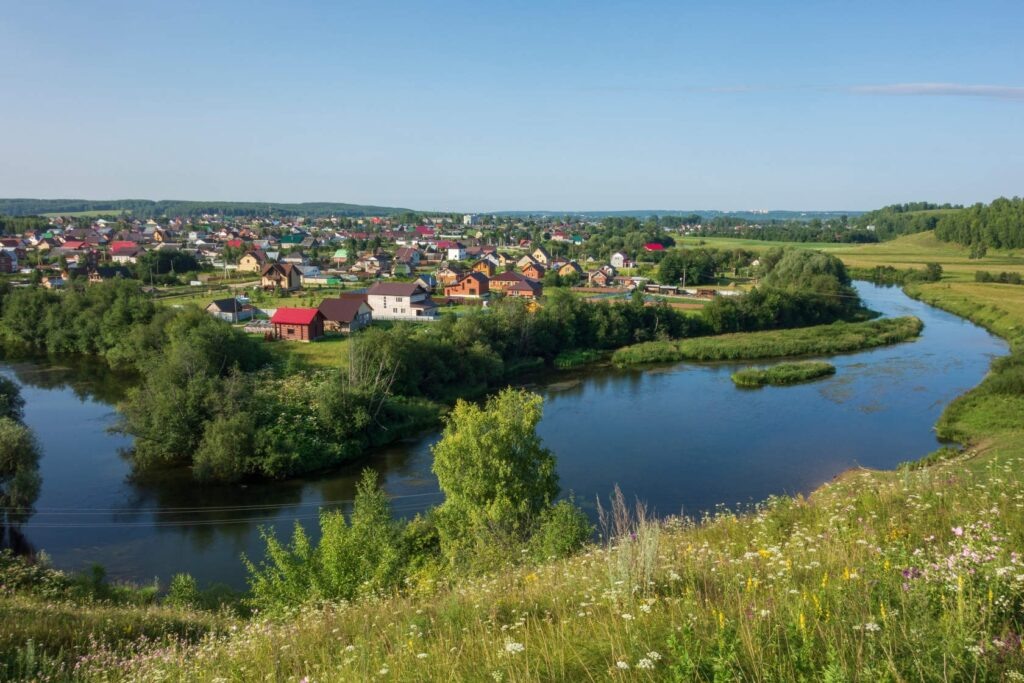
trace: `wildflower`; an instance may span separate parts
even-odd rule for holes
[[[624,613],[620,616],[626,621],[630,621],[634,619],[633,615],[628,613]]]
[[[963,528],[959,526],[952,528],[952,531],[955,536],[960,537],[963,535]]]
[[[415,656],[419,659],[426,659],[428,656],[428,654],[424,652],[420,652]]]
[[[640,610],[645,613],[649,613],[653,610],[650,604],[643,604],[641,605],[640,606]]]
[[[647,658],[643,658],[638,661],[636,668],[639,669],[654,669],[654,663],[651,659]]]
[[[512,641],[507,641],[504,647],[505,652],[511,655],[514,655],[523,652],[526,646],[521,643],[516,642]]]
[[[616,667],[621,670],[626,670],[630,668],[629,664],[623,660],[619,660],[616,664]]]
[[[389,669],[386,666],[381,668],[377,673],[381,676],[385,676],[389,673]]]
[[[661,660],[661,654],[656,651],[651,651],[646,654],[646,657],[650,659],[655,662]]]

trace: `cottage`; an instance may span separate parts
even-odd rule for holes
[[[480,273],[489,278],[495,275],[497,268],[495,263],[485,257],[473,264],[472,271]]]
[[[137,263],[138,257],[143,253],[142,249],[136,246],[123,246],[121,247],[116,247],[111,250],[111,260],[119,264],[130,263]]]
[[[327,298],[320,304],[319,309],[324,318],[324,329],[328,332],[340,332],[344,334],[349,334],[369,325],[372,321],[372,310],[368,303],[368,294],[343,294],[337,298]]]
[[[212,301],[206,308],[206,312],[215,317],[230,323],[236,323],[251,319],[253,314],[252,306],[248,302],[235,297]]]
[[[489,290],[489,280],[487,276],[474,270],[467,275],[455,284],[445,287],[444,291],[446,297],[453,298],[480,298],[488,294]]]
[[[89,283],[93,284],[108,281],[114,279],[129,279],[133,276],[131,272],[128,268],[121,266],[102,266],[93,268],[89,271],[88,278]]]
[[[490,278],[489,285],[490,290],[496,292],[504,292],[510,287],[516,283],[524,281],[534,282],[524,275],[513,271],[507,271],[495,275],[494,277]]]
[[[270,321],[273,327],[274,338],[297,341],[309,342],[324,336],[324,315],[316,308],[277,308]]]
[[[633,267],[633,263],[625,253],[621,252],[617,252],[611,255],[610,262],[611,266],[617,269],[628,268]]]
[[[461,268],[457,268],[449,265],[438,269],[435,273],[437,284],[441,286],[448,286],[454,284],[463,277],[464,272]]]
[[[603,287],[611,286],[617,273],[613,267],[609,266],[604,266],[594,271],[588,273],[588,283],[590,286]]]
[[[541,265],[546,267],[551,262],[551,256],[547,250],[543,247],[537,247],[532,253],[531,255],[534,260]]]
[[[511,297],[523,298],[537,300],[542,294],[542,284],[536,280],[525,279],[512,283],[503,290],[505,295]]]
[[[293,291],[299,289],[301,285],[301,272],[292,264],[270,263],[263,267],[261,274],[261,286],[265,289],[270,290],[278,288],[284,289],[288,291]]]
[[[240,272],[250,272],[257,273],[261,272],[268,262],[266,255],[262,250],[254,250],[242,256],[239,260],[237,270]]]
[[[546,270],[544,266],[536,262],[532,262],[524,267],[522,270],[522,274],[531,279],[536,280],[542,280],[545,274]]]
[[[369,304],[374,320],[432,320],[437,318],[437,306],[425,289],[416,283],[387,283],[379,282],[371,286],[367,292]]]
[[[570,261],[560,265],[557,272],[562,277],[582,277],[583,273],[582,268],[574,261]]]

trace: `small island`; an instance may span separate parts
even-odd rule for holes
[[[835,374],[836,370],[832,364],[821,361],[805,361],[803,362],[782,363],[768,368],[749,368],[733,373],[731,377],[733,381],[738,387],[749,388],[759,388],[767,385],[780,386],[801,383]]]

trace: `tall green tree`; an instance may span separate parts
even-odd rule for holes
[[[535,430],[542,416],[542,397],[527,391],[509,388],[488,399],[484,406],[462,401],[458,402],[449,417],[441,439],[433,448],[435,473],[446,498],[436,514],[442,551],[454,563],[488,562],[524,541],[540,522],[542,513],[549,509],[559,489],[553,454],[543,446]]]

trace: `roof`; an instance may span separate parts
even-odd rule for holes
[[[662,244],[654,242],[644,244],[644,249],[648,251],[663,251],[664,247]]]
[[[320,313],[319,308],[278,308],[269,321],[273,324],[283,324],[306,325],[311,324]]]
[[[396,296],[413,296],[418,290],[422,292],[422,287],[414,282],[410,283],[390,283],[378,282],[371,286],[367,293],[371,295]]]
[[[208,306],[207,308],[214,307],[221,312],[234,312],[243,310],[246,305],[243,304],[235,298],[227,298],[225,299],[213,300]]]
[[[365,303],[365,295],[362,297],[328,298],[321,303],[318,310],[322,313],[327,320],[346,323],[350,323],[356,318],[360,308]]]

